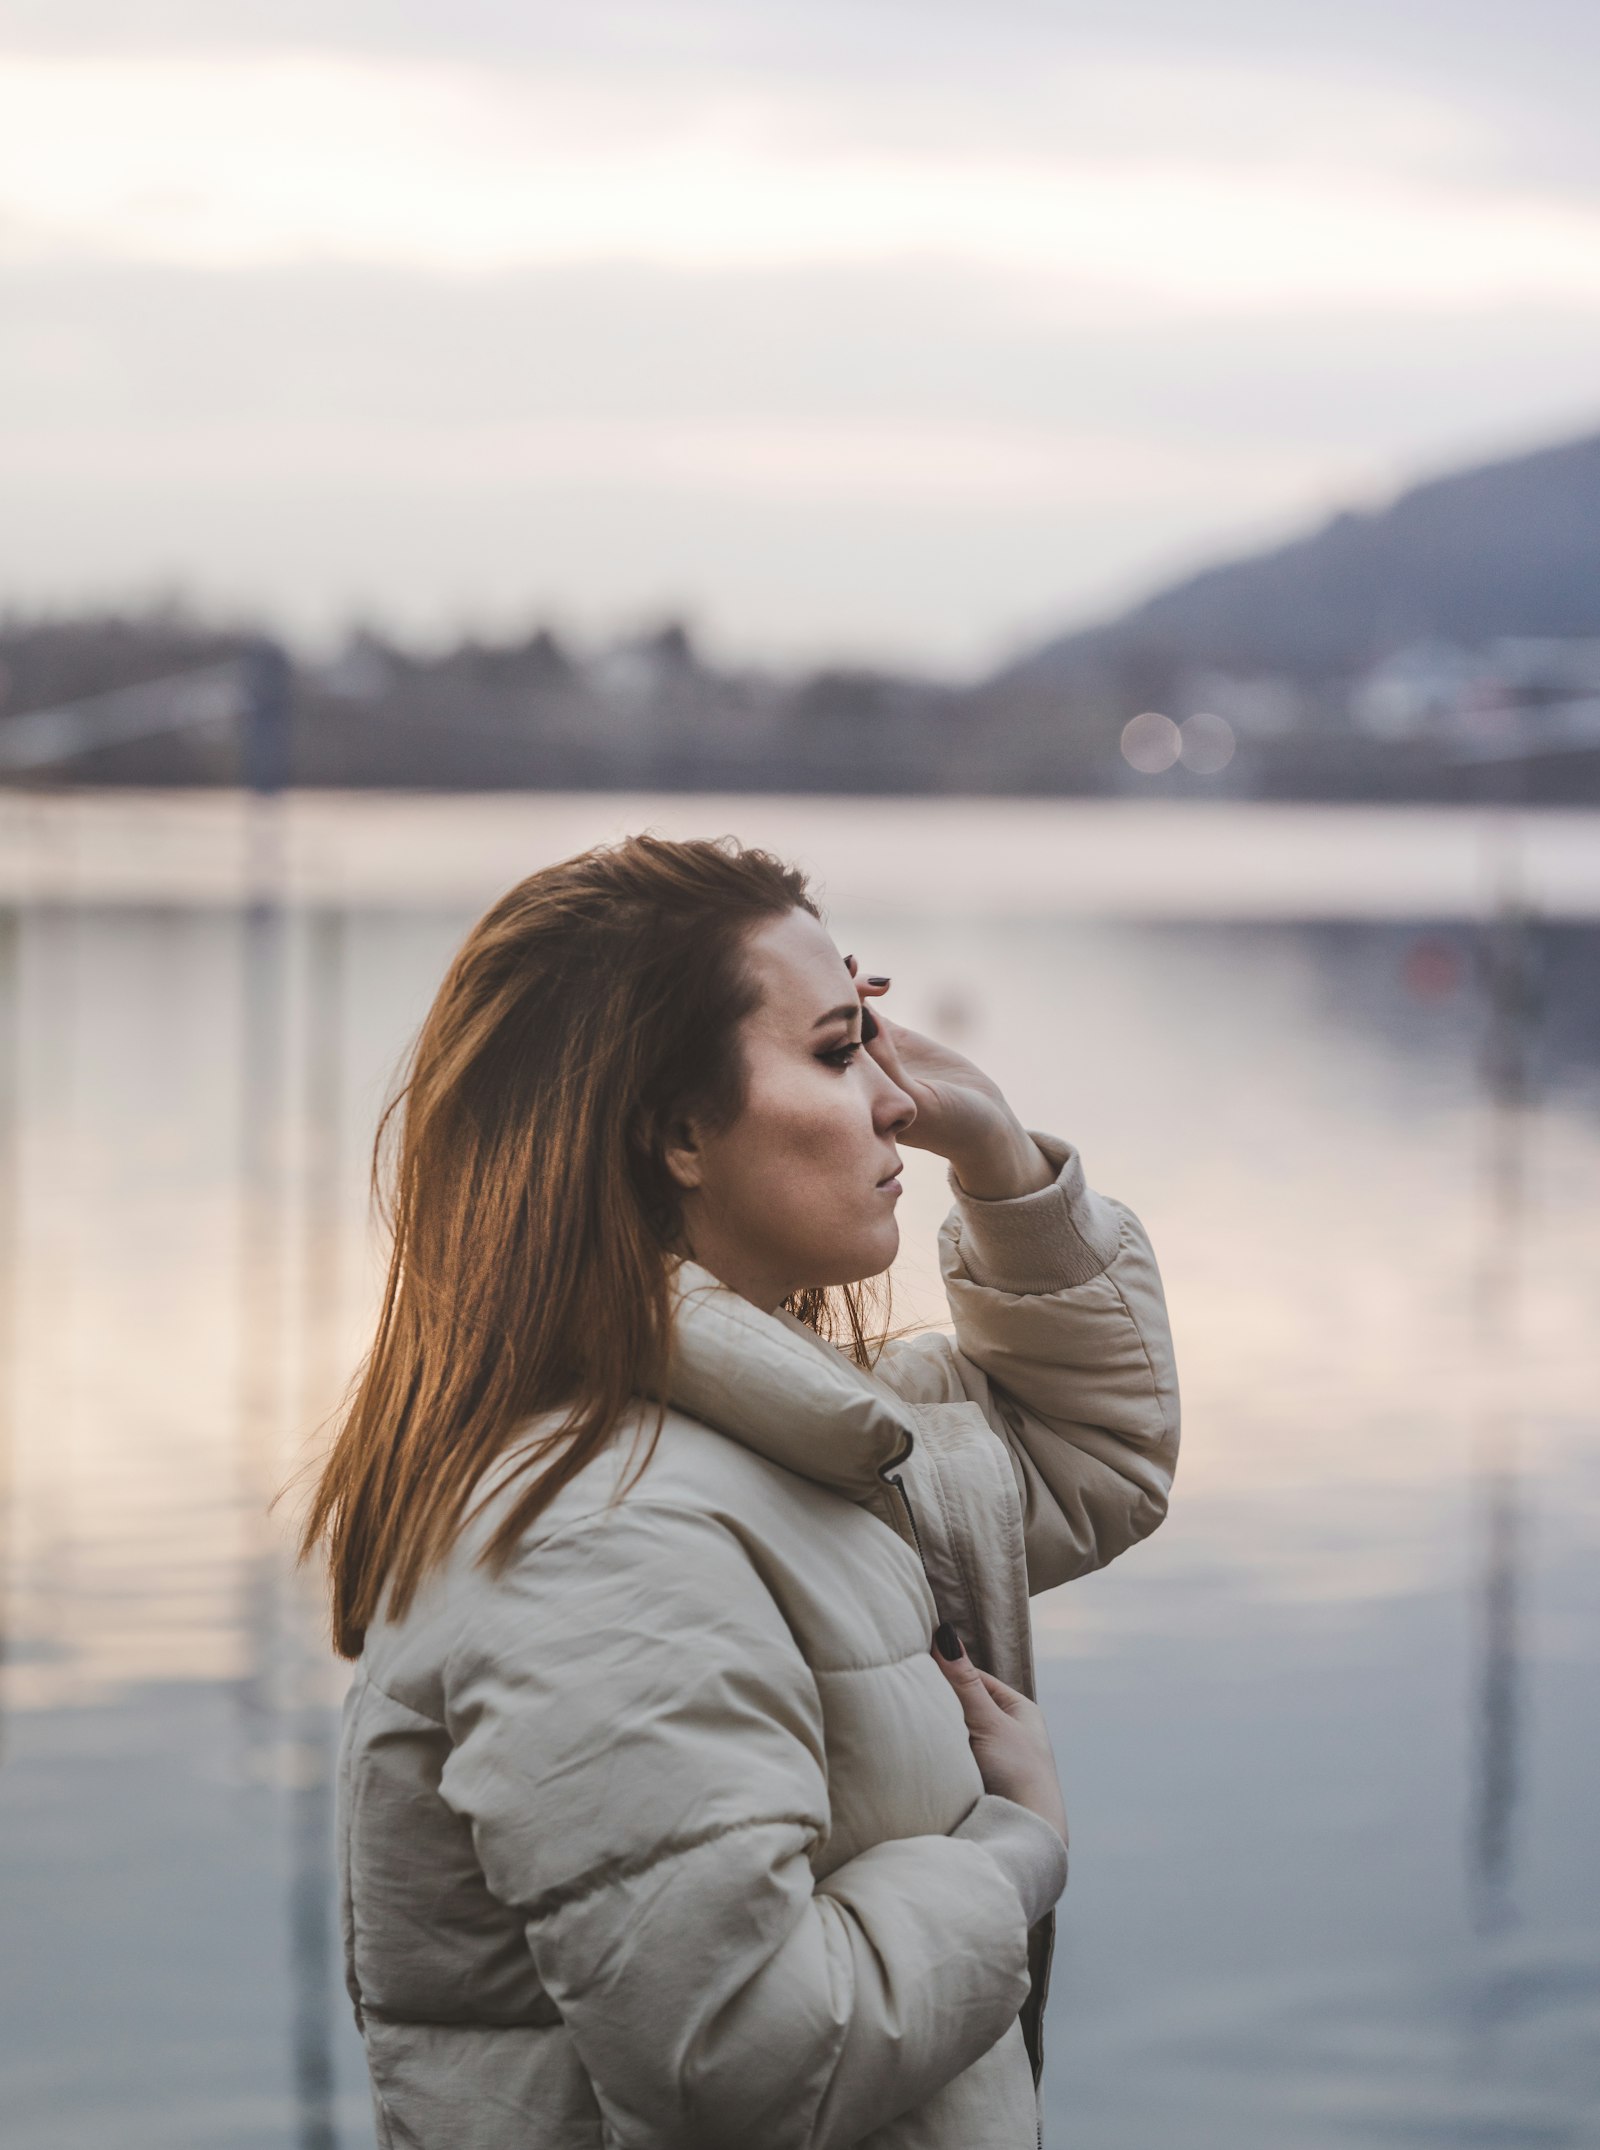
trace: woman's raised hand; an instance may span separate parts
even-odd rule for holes
[[[896,1135],[901,1143],[940,1154],[951,1164],[964,1191],[980,1199],[1002,1199],[1042,1189],[1055,1177],[1055,1170],[1022,1126],[994,1080],[955,1049],[888,1019],[879,1006],[871,1008],[877,1034],[867,1039],[866,1049],[916,1104],[916,1119]],[[886,977],[859,977],[854,955],[845,958],[866,1014],[869,1003],[880,1000],[892,982]]]
[[[973,1664],[952,1627],[945,1623],[938,1630],[932,1655],[961,1702],[972,1750],[985,1790],[1012,1800],[1048,1822],[1066,1844],[1068,1829],[1063,1797],[1044,1715],[1036,1703]]]

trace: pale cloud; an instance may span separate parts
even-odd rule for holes
[[[223,615],[262,617],[319,640],[359,617],[411,638],[447,638],[464,628],[523,633],[536,621],[594,640],[667,616],[688,617],[718,654],[756,662],[808,664],[859,661],[949,672],[984,667],[1059,629],[1068,613],[1131,593],[1162,566],[1177,567],[1281,527],[1302,502],[1351,476],[1351,457],[1323,452],[1263,473],[1214,467],[1203,483],[1179,466],[1163,487],[1056,489],[1047,499],[942,484],[884,489],[851,472],[834,486],[760,483],[752,468],[621,474],[607,458],[580,478],[537,477],[412,468],[404,441],[362,475],[214,461],[158,474],[124,450],[104,469],[2,474],[8,512],[0,521],[0,583],[12,603],[60,604],[63,594],[123,604],[178,589]]]
[[[1097,123],[1064,127],[1057,152],[968,145],[942,155],[917,137],[887,149],[842,125],[842,110],[740,93],[689,99],[523,74],[313,53],[193,58],[12,58],[0,72],[0,247],[13,263],[63,257],[238,270],[312,261],[477,275],[600,260],[699,272],[943,260],[1031,280],[1090,302],[1144,303],[1192,314],[1375,305],[1399,312],[1534,303],[1600,310],[1600,205],[1430,171],[1460,160],[1462,132],[1385,108],[1363,132],[1358,102],[1339,127],[1326,88],[1309,92],[1306,130],[1293,151],[1282,98],[1272,134],[1232,158],[1165,148],[1184,104],[1180,77],[1154,70],[1143,126],[1116,155],[1105,146],[1135,87],[1124,61],[1077,81],[1073,98]]]
[[[1579,66],[1528,72],[1537,39],[1503,40],[1503,67],[1444,22],[1451,0],[1355,0],[1336,17],[1226,0],[1199,22],[1172,0],[1126,0],[1113,32],[1028,0],[663,0],[121,0],[0,0],[0,603],[118,600],[166,586],[321,632],[359,610],[417,634],[547,615],[590,633],[682,608],[740,655],[968,666],[1211,557],[1417,473],[1592,424],[1600,360],[1600,198]],[[1565,1],[1526,0],[1529,27]]]
[[[1156,325],[1114,309],[1072,319],[1038,307],[1015,281],[933,268],[697,276],[614,266],[473,279],[326,269],[223,273],[61,265],[0,274],[7,326],[0,353],[0,602],[124,602],[167,588],[320,635],[359,615],[428,637],[470,623],[519,629],[542,616],[593,635],[666,612],[688,612],[726,653],[796,662],[857,658],[939,668],[976,666],[1230,548],[1270,540],[1331,502],[1369,502],[1404,478],[1486,448],[1528,444],[1593,422],[1600,326],[1575,314],[1330,314]]]
[[[1278,504],[1335,468],[1348,482],[1353,462],[1267,438],[1247,445],[1031,426],[893,420],[597,418],[482,424],[466,419],[403,428],[346,416],[332,421],[171,422],[112,430],[0,422],[0,484],[59,480],[196,484],[222,470],[234,484],[344,483],[383,487],[401,470],[404,484],[467,497],[516,489],[589,485],[641,494],[852,507],[1120,508],[1225,494],[1234,502]]]

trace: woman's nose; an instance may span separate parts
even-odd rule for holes
[[[911,1096],[880,1068],[881,1083],[879,1093],[874,1102],[874,1123],[878,1131],[884,1133],[897,1132],[909,1126],[917,1117],[917,1108]]]

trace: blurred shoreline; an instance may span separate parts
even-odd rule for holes
[[[537,866],[634,830],[672,836],[734,834],[799,860],[832,903],[894,909],[914,886],[920,907],[955,920],[1054,917],[1245,920],[1480,919],[1515,905],[1554,920],[1600,919],[1600,810],[1231,802],[827,796],[728,792],[562,791],[429,794],[299,790],[265,798],[240,790],[138,790],[0,791],[0,903],[230,907],[258,901],[451,910],[485,903]],[[929,878],[930,852],[949,868]]]

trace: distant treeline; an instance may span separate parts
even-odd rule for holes
[[[297,786],[443,789],[604,788],[978,794],[1112,794],[1600,803],[1600,435],[1414,488],[1379,513],[1341,516],[1301,541],[1190,577],[1107,623],[1053,641],[986,679],[958,684],[851,667],[790,674],[713,665],[678,623],[581,653],[548,629],[426,653],[373,631],[356,634],[333,661],[289,660],[287,776]],[[0,773],[14,783],[232,785],[246,767],[237,715],[176,693],[164,728],[159,683],[247,659],[262,646],[259,628],[218,628],[170,607],[134,616],[0,618]],[[96,698],[148,686],[133,721],[96,730]],[[66,706],[76,711],[59,761],[38,759],[56,732],[12,721]]]

